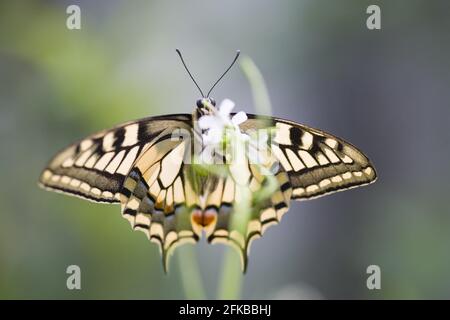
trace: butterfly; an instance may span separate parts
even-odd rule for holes
[[[198,154],[191,141],[203,142],[205,131],[196,125],[202,117],[218,115],[221,111],[214,99],[209,97],[211,91],[236,62],[239,52],[229,67],[215,83],[205,96],[188,69],[179,50],[177,51],[185,68],[203,97],[197,101],[193,114],[173,114],[150,117],[125,123],[108,130],[100,131],[66,147],[52,158],[40,176],[39,185],[48,190],[60,192],[96,202],[121,204],[121,215],[129,221],[133,230],[143,231],[150,240],[159,246],[162,257],[164,272],[168,267],[168,259],[176,247],[186,243],[197,243],[204,233],[209,243],[225,243],[237,249],[240,254],[243,272],[247,270],[249,249],[252,241],[262,236],[269,226],[278,224],[288,210],[291,200],[305,200],[372,183],[378,178],[375,169],[367,157],[353,145],[331,134],[288,120],[273,117],[248,114],[236,127],[243,134],[271,128],[272,138],[262,143],[271,152],[263,165],[256,165],[247,157],[237,167],[240,171],[233,171],[233,165],[224,164],[225,174],[217,174],[212,171],[198,171],[192,162],[185,159]],[[236,228],[232,222],[243,185],[253,193],[267,188],[268,177],[261,169],[271,169],[272,188],[266,198],[251,202],[251,212],[243,228]]]

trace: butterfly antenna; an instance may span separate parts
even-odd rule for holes
[[[188,68],[185,62],[179,49],[176,49],[176,51],[178,54],[181,60],[184,67],[192,80],[200,92],[203,98],[204,97],[205,97],[201,89],[195,80]]]
[[[236,56],[231,64],[226,70],[220,77],[213,85],[209,91],[206,97],[208,98],[210,94],[213,89],[227,73],[233,66],[237,60],[240,54],[240,50],[237,50]]]

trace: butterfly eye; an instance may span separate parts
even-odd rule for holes
[[[216,106],[216,102],[213,98],[209,98],[210,102],[213,106]]]
[[[196,106],[199,108],[202,108],[203,107],[203,103],[202,99],[198,99],[196,102]]]

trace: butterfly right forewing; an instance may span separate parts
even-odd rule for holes
[[[276,118],[249,115],[249,120],[242,126],[249,128],[262,129],[267,126],[275,127],[275,134],[271,149],[288,175],[293,190],[292,199],[297,200],[309,199],[367,184],[374,182],[377,177],[374,167],[366,156],[354,146],[340,138],[320,130],[290,121]]]

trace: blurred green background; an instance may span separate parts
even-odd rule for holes
[[[230,62],[237,48],[251,57],[264,75],[271,97],[274,115],[323,129],[346,139],[364,150],[378,168],[379,180],[373,185],[308,202],[294,203],[282,222],[253,243],[248,271],[243,280],[242,298],[369,298],[450,298],[450,214],[448,197],[450,184],[450,87],[450,2],[417,0],[377,1],[346,0],[290,1],[58,1],[4,1],[0,2],[0,213],[0,298],[133,298],[152,299],[185,298],[179,271],[187,264],[176,253],[171,262],[171,273],[164,275],[157,246],[148,242],[144,234],[131,231],[128,222],[120,217],[120,207],[96,204],[44,191],[37,187],[38,176],[51,156],[69,143],[91,133],[127,120],[166,113],[191,112],[198,94],[182,67],[173,49],[180,48],[202,87],[207,88]],[[207,246],[203,240],[195,249],[207,296],[214,299],[223,269],[224,246]],[[250,88],[240,69],[235,68],[217,88],[214,95],[217,101],[227,98],[233,99],[241,110],[253,112]],[[379,4],[382,11],[382,30],[372,32],[366,28],[366,7],[371,4]],[[82,272],[82,291],[69,291],[66,287],[66,267],[72,264],[80,265]],[[382,289],[371,291],[366,288],[366,267],[372,264],[380,265],[382,273]],[[77,3],[81,8],[82,30],[66,29],[66,6]]]

